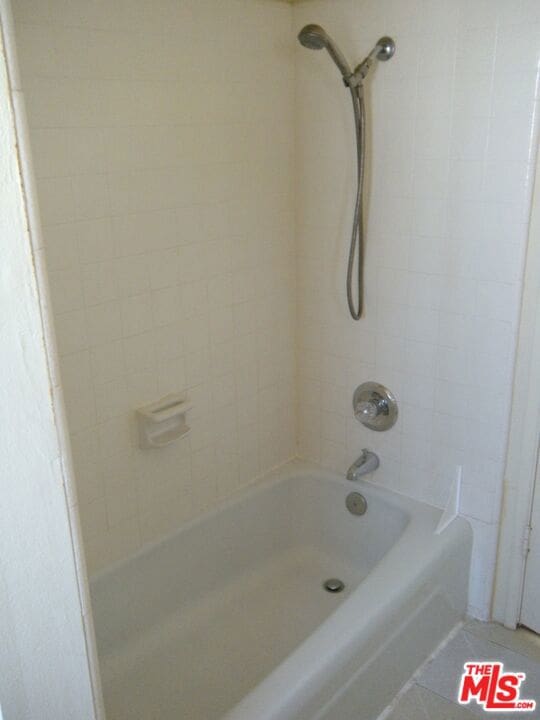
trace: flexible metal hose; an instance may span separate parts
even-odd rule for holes
[[[355,124],[357,147],[357,189],[347,271],[347,298],[350,314],[354,320],[359,320],[362,314],[364,286],[363,279],[364,251],[364,233],[363,200],[365,145],[365,107],[362,86],[350,87],[355,120]],[[353,284],[354,264],[356,252],[358,252],[357,269],[357,285],[358,295],[356,306],[353,296]]]

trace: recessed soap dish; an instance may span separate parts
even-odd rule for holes
[[[141,448],[161,448],[182,437],[189,433],[190,429],[186,421],[186,414],[193,406],[192,402],[187,401],[183,394],[176,393],[165,396],[159,400],[137,409],[136,413],[139,433],[139,444]]]

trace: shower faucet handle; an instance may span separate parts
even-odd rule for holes
[[[353,397],[353,411],[357,420],[367,427],[374,430],[379,431],[387,430],[393,426],[397,420],[398,414],[397,402],[393,394],[384,386],[378,383],[372,382],[366,382],[359,386],[356,390]]]
[[[378,399],[373,398],[365,401],[361,401],[356,408],[356,416],[360,415],[364,420],[373,421],[379,414],[383,413],[388,414],[388,405],[386,400],[382,397]]]

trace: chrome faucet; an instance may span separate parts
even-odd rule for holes
[[[380,461],[378,456],[373,452],[367,449],[363,449],[361,455],[349,468],[346,475],[347,479],[351,481],[356,481],[363,475],[373,472],[379,467]]]

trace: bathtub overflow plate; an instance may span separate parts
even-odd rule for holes
[[[367,502],[365,498],[361,493],[356,492],[352,492],[347,495],[346,500],[346,506],[351,514],[360,516],[365,514],[367,510]]]
[[[343,591],[345,587],[344,583],[340,580],[336,578],[331,578],[326,580],[323,584],[323,588],[330,593],[339,593]]]

